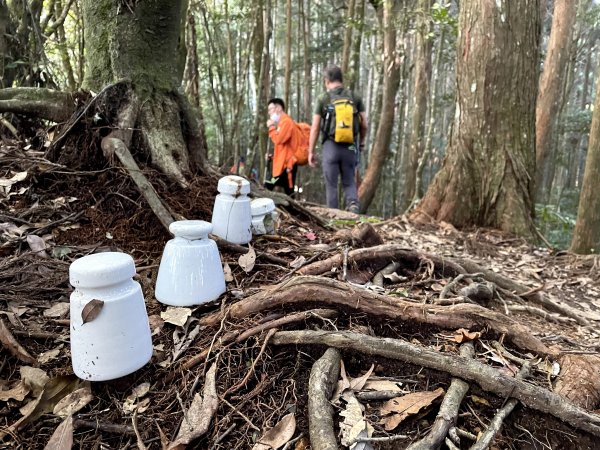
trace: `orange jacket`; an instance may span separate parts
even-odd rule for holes
[[[274,144],[274,149],[272,171],[272,176],[277,177],[281,175],[286,168],[290,170],[289,178],[291,184],[291,171],[295,162],[294,157],[294,153],[297,146],[296,140],[297,140],[295,131],[296,125],[291,117],[282,112],[277,128],[273,126],[269,128],[269,136]]]

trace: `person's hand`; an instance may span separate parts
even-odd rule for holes
[[[276,124],[273,120],[269,119],[270,120],[267,120],[266,124],[269,129],[272,126],[276,126]]]
[[[266,153],[265,158],[266,161],[270,161],[271,160],[273,155],[269,153]]]
[[[314,168],[315,167],[317,166],[317,162],[316,155],[311,151],[309,151],[308,156],[308,162],[309,166]]]

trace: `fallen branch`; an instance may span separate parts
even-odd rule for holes
[[[261,312],[272,309],[293,306],[304,308],[316,306],[326,306],[361,312],[372,316],[385,318],[394,321],[427,324],[446,329],[465,328],[475,330],[491,329],[499,334],[503,334],[521,349],[542,355],[555,355],[557,352],[548,348],[525,327],[502,314],[477,305],[465,304],[449,306],[425,305],[393,297],[379,295],[364,289],[356,288],[349,284],[322,277],[296,277],[277,285],[263,289],[259,292],[236,303],[226,310],[230,318],[236,320]],[[200,318],[200,325],[215,326],[222,320],[224,312],[218,311]]]
[[[469,384],[458,378],[453,378],[440,407],[438,414],[427,436],[420,440],[411,444],[406,450],[426,450],[439,448],[446,437],[449,431],[456,423],[461,402],[469,388]],[[466,358],[473,358],[474,354],[474,346],[470,341],[461,346],[460,355]]]
[[[348,332],[302,331],[285,331],[276,333],[271,341],[273,345],[304,345],[308,344],[323,345],[398,360],[444,372],[467,381],[475,382],[483,389],[503,397],[514,397],[530,408],[555,416],[575,428],[588,432],[600,438],[600,417],[573,404],[556,394],[540,387],[503,375],[499,371],[477,361],[465,357],[447,355],[420,347],[400,340],[385,338],[377,338],[361,334]]]
[[[488,449],[494,438],[500,430],[506,417],[510,414],[519,401],[514,398],[510,398],[502,408],[497,412],[486,430],[482,435],[470,448],[470,450],[484,450]],[[516,379],[521,380],[527,377],[530,369],[530,366],[527,362],[516,375]]]
[[[248,248],[238,244],[234,244],[227,241],[214,234],[210,234],[210,238],[216,242],[218,247],[222,251],[229,251],[234,252],[240,254],[246,254],[249,250]],[[289,263],[286,259],[271,254],[266,252],[257,252],[257,258],[261,258],[274,263],[282,266],[287,267]]]
[[[333,391],[338,379],[340,370],[340,354],[338,350],[330,348],[324,354],[313,366],[310,375],[309,382],[308,405],[309,434],[310,438],[311,448],[315,450],[336,450],[339,448],[334,430],[333,411],[330,401]]]

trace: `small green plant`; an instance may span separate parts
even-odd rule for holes
[[[569,247],[572,237],[573,230],[575,225],[576,219],[574,215],[561,211],[560,213],[554,205],[548,205],[536,204],[536,225],[544,237],[555,247],[561,249],[565,249]]]

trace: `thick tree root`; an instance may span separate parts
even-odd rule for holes
[[[276,285],[265,289],[232,305],[225,313],[232,319],[240,319],[256,313],[272,309],[293,306],[308,308],[318,306],[341,307],[347,310],[396,321],[404,321],[427,324],[446,329],[467,328],[473,330],[481,330],[490,329],[499,334],[505,334],[507,338],[521,349],[541,355],[555,355],[555,351],[548,348],[525,327],[500,313],[492,311],[478,305],[464,304],[449,306],[426,305],[376,294],[364,289],[356,288],[349,284],[322,277],[296,277]],[[200,318],[201,325],[215,326],[221,322],[224,313],[220,311]]]
[[[513,410],[519,401],[514,398],[510,398],[506,403],[495,415],[485,432],[481,436],[470,448],[470,450],[485,450],[489,448],[496,435],[499,433],[504,421]],[[528,363],[524,365],[516,376],[516,379],[521,380],[527,377],[531,366]]]
[[[44,88],[21,87],[19,88],[12,88],[0,89],[0,113],[6,112],[26,115],[32,117],[36,117],[56,122],[63,122],[68,120],[75,110],[76,105],[75,100],[75,94],[68,93]]]
[[[450,428],[456,424],[460,405],[469,388],[469,384],[458,378],[453,378],[440,407],[438,414],[427,436],[420,440],[410,445],[406,450],[427,450],[439,448],[446,437]],[[474,354],[474,345],[469,341],[461,346],[460,355],[466,358],[473,358]]]
[[[271,340],[272,345],[324,345],[349,351],[356,351],[370,355],[394,359],[444,372],[467,381],[475,382],[483,389],[505,398],[516,398],[528,407],[554,416],[575,428],[589,433],[600,438],[600,416],[589,412],[573,404],[556,394],[540,387],[503,375],[499,371],[472,359],[444,354],[417,346],[400,340],[385,338],[377,338],[361,334],[346,332],[304,331],[285,331],[276,333]]]
[[[334,430],[333,411],[330,401],[333,391],[338,379],[340,370],[340,352],[336,349],[330,347],[319,360],[315,362],[310,373],[308,399],[308,409],[309,431],[311,448],[315,450],[336,450],[339,448],[337,442],[336,435]]]
[[[164,205],[151,184],[143,174],[127,147],[128,144],[131,140],[131,134],[138,115],[138,108],[136,102],[132,100],[121,112],[119,116],[119,127],[103,139],[101,144],[103,152],[107,158],[111,159],[115,154],[130,176],[148,203],[152,210],[163,225],[168,230],[169,226],[174,220],[171,214]]]
[[[561,372],[555,386],[555,392],[563,396],[571,401],[575,404],[588,409],[595,409],[599,407],[600,403],[600,355],[575,355],[566,354],[561,357],[559,361],[561,368]]]
[[[414,266],[423,261],[432,261],[437,272],[444,276],[455,277],[462,274],[478,273],[486,280],[495,284],[499,287],[520,296],[521,295],[529,301],[552,311],[558,312],[567,317],[574,319],[581,325],[589,325],[589,321],[583,317],[581,313],[566,305],[561,305],[539,291],[533,292],[529,288],[483,267],[472,261],[465,258],[448,258],[417,251],[393,244],[387,244],[378,246],[353,250],[348,255],[348,264],[360,267],[368,265],[373,274],[393,261],[397,262],[408,263]],[[334,267],[340,266],[342,262],[342,255],[335,255],[325,260],[318,261],[304,267],[297,272],[302,275],[318,275],[326,273]]]

